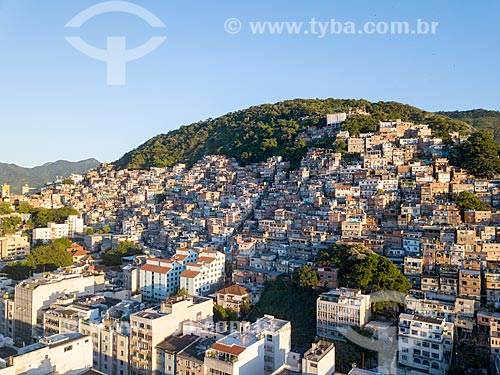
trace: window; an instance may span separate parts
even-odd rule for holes
[[[71,345],[68,346],[64,348],[64,352],[66,352],[72,350],[73,346]]]

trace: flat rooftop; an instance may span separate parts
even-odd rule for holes
[[[197,341],[200,337],[193,335],[186,335],[182,336],[170,336],[165,339],[156,346],[158,349],[167,351],[173,353],[177,353],[183,350]]]

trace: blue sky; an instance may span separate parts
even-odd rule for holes
[[[254,105],[294,98],[365,98],[372,101],[395,100],[430,110],[447,110],[481,108],[500,109],[500,2],[494,0],[473,2],[441,1],[291,1],[193,1],[137,0],[133,2],[149,10],[164,22],[166,29],[153,29],[141,19],[125,13],[102,14],[88,21],[78,30],[63,27],[78,12],[100,2],[95,0],[0,0],[0,114],[1,134],[0,161],[30,166],[60,159],[77,160],[93,157],[108,163],[155,135],[197,121]],[[322,39],[310,34],[290,35],[252,35],[248,22],[253,21],[301,21],[307,24],[312,17],[320,21],[356,22],[406,21],[413,25],[418,18],[439,23],[436,35],[325,35]],[[126,86],[106,86],[106,64],[83,55],[66,42],[65,36],[78,36],[98,48],[105,48],[107,36],[126,36],[128,48],[137,46],[156,35],[168,37],[160,47],[145,57],[127,64]],[[224,21],[231,17],[241,19],[242,31],[233,35],[224,31]]]

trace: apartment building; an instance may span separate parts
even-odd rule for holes
[[[204,357],[206,349],[214,343],[215,339],[205,339],[192,334],[178,336],[170,336],[157,345],[157,351],[158,355],[157,360],[160,366],[159,374],[164,375],[188,374],[197,375],[205,375],[204,364]]]
[[[154,258],[149,258],[144,265],[139,268],[139,281],[140,289],[144,299],[150,301],[160,301],[165,299],[179,290],[179,274],[185,269],[185,265],[180,262]]]
[[[158,356],[158,346],[165,338],[176,333],[181,333],[181,327],[183,322],[187,320],[202,322],[211,322],[213,314],[213,300],[208,298],[200,297],[173,297],[161,303],[160,308],[151,308],[135,313],[130,316],[130,365],[131,375],[148,374],[160,374],[162,370],[160,365],[157,360]]]
[[[335,372],[335,347],[333,343],[325,341],[319,341],[318,343],[313,343],[311,348],[305,353],[302,362],[302,375],[333,375]]]
[[[260,374],[269,375],[282,367],[287,361],[290,352],[291,342],[291,326],[290,322],[278,319],[269,315],[264,315],[264,317],[259,319],[241,332],[236,332],[226,336],[217,341],[206,351],[204,363],[206,373],[216,375],[251,375]]]
[[[444,375],[451,362],[454,336],[454,324],[438,318],[432,317],[426,317],[415,314],[404,314],[400,314],[398,336],[398,369],[403,373],[406,371],[417,375],[421,374]]]
[[[332,339],[337,339],[342,338],[342,334],[348,326],[361,327],[369,322],[371,315],[370,296],[361,294],[359,290],[344,288],[338,288],[322,294],[317,298],[317,335],[323,338]]]
[[[225,256],[222,252],[211,250],[205,250],[200,253],[196,263],[187,263],[186,268],[180,275],[180,286],[186,290],[190,295],[199,296],[203,296],[215,291],[217,287],[220,287],[224,280],[225,270]]]
[[[490,306],[500,307],[500,271],[496,270],[486,270],[484,273],[485,284],[486,300],[487,305]]]
[[[6,337],[12,338],[14,330],[14,293],[13,288],[9,288],[0,290],[1,295],[2,293],[2,298],[0,298],[0,334]]]
[[[128,375],[130,370],[129,364],[130,336],[130,324],[125,319],[123,320],[119,317],[115,317],[111,314],[106,314],[105,317],[92,320],[85,320],[80,322],[79,329],[80,332],[87,335],[91,338],[93,350],[92,357],[92,367],[97,370],[110,375]]]
[[[411,284],[412,288],[419,289],[421,286],[421,278],[423,267],[423,262],[421,258],[409,257],[404,257],[403,272],[406,277]]]
[[[17,348],[7,345],[2,348],[0,362],[0,375],[19,375],[23,374],[38,375],[56,374],[77,375],[82,374],[89,370],[92,366],[92,343],[89,337],[78,333],[66,333],[68,334],[53,335],[42,339],[38,342],[21,348]]]
[[[241,307],[246,303],[250,303],[251,294],[249,290],[242,286],[237,285],[233,285],[226,288],[221,289],[216,292],[216,300],[217,304],[225,308],[229,308],[235,311],[239,314]]]
[[[26,257],[30,251],[30,245],[27,236],[17,234],[13,234],[0,237],[0,259],[14,259]]]
[[[162,301],[178,291],[180,287],[180,282],[181,274],[186,268],[187,264],[198,261],[198,254],[196,251],[187,249],[182,251],[178,249],[175,255],[169,259],[151,258],[146,258],[146,263],[139,268],[139,287],[144,299],[148,301]]]
[[[78,296],[93,294],[103,286],[104,282],[104,275],[95,273],[64,273],[53,273],[27,279],[16,285],[14,292],[14,332],[13,337],[16,342],[28,344],[41,335],[41,331],[37,325],[43,318],[43,309],[48,309],[58,298],[68,294],[74,294]]]
[[[480,301],[481,297],[481,272],[478,270],[461,269],[459,272],[458,285],[458,296],[466,298],[471,298]]]
[[[204,361],[205,357],[205,353],[208,348],[213,345],[216,340],[213,338],[199,338],[194,344],[189,346],[180,352],[177,357],[177,364],[176,368],[179,374],[201,375],[205,375],[206,371]]]
[[[32,239],[33,243],[42,242],[40,243],[46,244],[52,242],[57,239],[64,238],[69,238],[69,225],[66,223],[60,224],[49,222],[46,227],[33,229],[32,234]]]

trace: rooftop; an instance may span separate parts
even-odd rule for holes
[[[199,339],[199,337],[194,335],[186,335],[182,336],[170,336],[161,342],[156,346],[159,349],[173,353],[177,353],[185,349],[191,345]]]
[[[313,343],[311,349],[308,350],[304,355],[305,359],[313,361],[318,362],[328,353],[332,350],[334,350],[334,344],[326,341],[320,341],[316,343]]]
[[[249,294],[249,291],[245,287],[237,285],[231,285],[231,286],[221,289],[217,291],[217,294],[228,294],[242,296]]]

